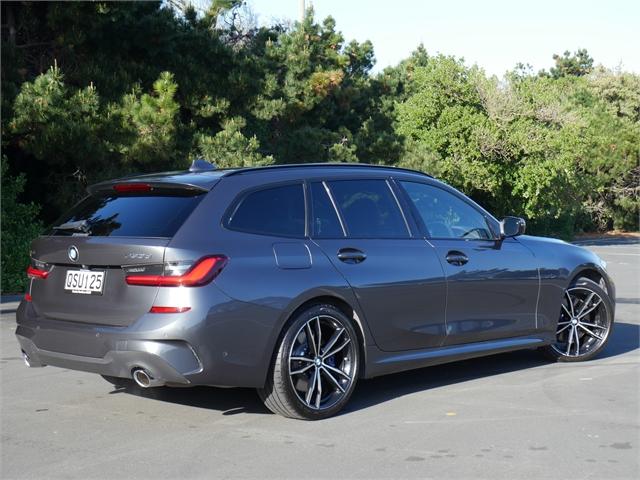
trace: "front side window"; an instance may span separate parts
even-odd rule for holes
[[[492,239],[493,237],[483,214],[456,196],[440,188],[430,185],[414,182],[402,181],[401,184],[409,196],[432,238],[484,239]]]
[[[269,188],[252,192],[242,198],[227,221],[228,228],[257,234],[292,237],[303,237],[305,233],[305,203],[302,183]]]
[[[359,238],[405,238],[409,236],[408,228],[389,184],[384,180],[343,180],[327,182],[344,221],[348,236]]]

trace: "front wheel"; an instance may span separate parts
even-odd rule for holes
[[[598,284],[587,278],[579,278],[565,290],[560,310],[560,315],[557,327],[555,343],[543,348],[543,353],[552,360],[564,362],[577,362],[591,359],[604,349],[613,328],[613,304],[607,292],[601,288]]]
[[[348,401],[355,387],[357,379],[359,364],[358,338],[349,318],[332,305],[316,305],[297,315],[289,324],[280,340],[265,387],[258,390],[258,394],[268,408],[275,413],[291,418],[314,420],[330,417],[340,411]]]

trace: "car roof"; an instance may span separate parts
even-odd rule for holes
[[[330,172],[350,170],[357,171],[375,171],[387,170],[391,172],[396,171],[401,171],[424,176],[431,177],[430,175],[417,171],[399,167],[383,165],[360,163],[310,163],[306,164],[295,164],[273,165],[258,167],[251,167],[235,169],[228,171],[224,176],[243,175],[259,172],[290,170],[325,170]]]
[[[257,167],[229,168],[218,169],[214,167],[207,169],[164,172],[130,176],[107,181],[89,187],[89,192],[94,192],[110,185],[125,183],[135,183],[142,182],[154,184],[169,184],[190,186],[209,191],[221,178],[240,175],[249,175],[255,173],[275,173],[284,171],[294,173],[297,169],[301,172],[311,171],[315,174],[322,172],[328,174],[344,173],[348,171],[359,172],[388,171],[390,174],[394,172],[403,172],[432,178],[430,175],[414,170],[391,166],[356,163],[310,163],[308,164],[297,164],[275,165]]]

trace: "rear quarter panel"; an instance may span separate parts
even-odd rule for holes
[[[229,369],[251,378],[251,386],[260,386],[264,383],[278,339],[287,321],[297,308],[313,298],[328,296],[337,298],[351,305],[359,319],[363,318],[357,307],[355,296],[345,279],[333,266],[322,250],[308,238],[283,238],[233,231],[222,226],[223,217],[235,198],[243,191],[266,183],[278,183],[284,179],[271,175],[267,178],[258,174],[224,177],[206,197],[171,241],[164,256],[166,261],[192,260],[208,254],[223,254],[229,258],[227,265],[213,283],[230,299],[226,305],[208,305],[208,312],[200,328],[202,335],[198,341],[200,349],[206,349],[209,355],[216,357],[214,364],[227,365]],[[365,323],[357,321],[366,344],[373,344],[373,340]],[[296,179],[290,175],[283,180]]]

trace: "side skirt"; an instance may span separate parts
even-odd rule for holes
[[[510,338],[436,348],[398,352],[384,352],[373,346],[367,346],[367,362],[364,377],[369,378],[414,369],[490,355],[524,349],[537,348],[553,342],[553,335],[535,335],[531,336]]]

